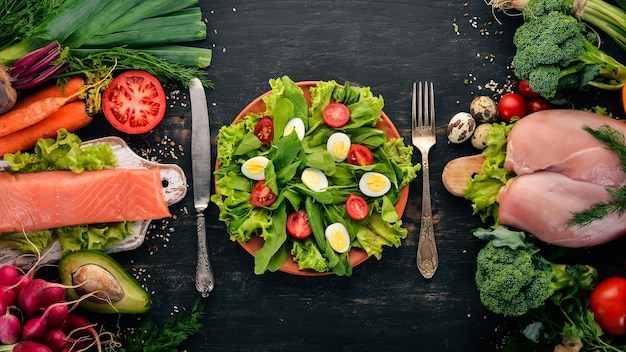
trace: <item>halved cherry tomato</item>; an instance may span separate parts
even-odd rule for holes
[[[255,185],[252,190],[251,195],[251,202],[254,206],[258,206],[260,207],[264,206],[268,206],[272,204],[276,201],[277,197],[268,186],[265,185],[265,180],[259,180]]]
[[[347,213],[352,219],[357,220],[361,220],[365,218],[369,213],[369,207],[365,199],[355,194],[351,194],[346,201],[346,209]]]
[[[294,238],[302,239],[307,237],[313,232],[308,221],[308,219],[305,209],[300,210],[292,213],[288,216],[287,221],[287,230]]]
[[[363,166],[372,165],[374,161],[374,157],[372,152],[366,147],[358,144],[352,144],[349,149],[346,161],[350,164],[355,165]]]
[[[273,121],[267,117],[262,117],[257,123],[254,130],[254,135],[260,140],[262,144],[268,144],[273,140],[274,136],[274,128]]]
[[[615,276],[606,279],[597,285],[589,296],[589,306],[594,315],[595,320],[599,324],[603,331],[613,335],[622,335],[626,334],[626,278]]]
[[[520,81],[518,85],[518,89],[521,95],[528,99],[531,99],[539,97],[540,95],[534,91],[533,91],[531,87],[530,89],[529,80],[525,79],[520,80]]]
[[[336,128],[344,126],[348,122],[350,118],[350,112],[348,108],[344,104],[338,103],[331,103],[325,107],[322,113],[323,118],[325,123],[331,127]]]
[[[517,117],[522,118],[527,114],[528,110],[527,104],[524,98],[520,94],[514,93],[507,93],[501,97],[498,103],[498,107],[499,115],[502,120],[506,122],[510,122],[513,117]]]
[[[551,106],[550,102],[546,99],[542,97],[538,97],[533,99],[528,102],[528,109],[529,113],[533,113],[538,111],[547,110],[551,108]]]
[[[113,80],[103,94],[102,99],[102,110],[109,123],[119,131],[131,134],[139,134],[148,132],[158,125],[162,120],[166,111],[166,103],[165,94],[162,86],[156,77],[144,71],[136,70],[124,71]]]

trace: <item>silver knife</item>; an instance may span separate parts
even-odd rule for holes
[[[207,298],[214,287],[214,278],[208,254],[206,235],[206,222],[204,213],[209,204],[211,191],[211,166],[210,131],[207,102],[204,88],[199,79],[193,77],[189,89],[192,119],[191,138],[192,176],[194,204],[197,215],[198,259],[196,271],[196,289],[203,297]]]

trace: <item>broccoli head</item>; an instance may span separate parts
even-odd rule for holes
[[[493,230],[479,229],[474,232],[475,236],[489,241],[479,252],[477,256],[477,267],[475,278],[481,301],[485,307],[495,313],[515,317],[521,316],[534,309],[544,306],[545,302],[558,291],[569,289],[573,290],[593,288],[597,274],[596,269],[590,266],[582,265],[569,265],[552,263],[539,254],[539,249],[526,240],[523,232],[512,231],[503,226],[499,226]]]

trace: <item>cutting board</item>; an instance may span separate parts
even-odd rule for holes
[[[481,168],[485,158],[482,154],[473,155],[457,158],[450,161],[446,164],[442,172],[442,179],[444,187],[452,194],[459,197],[464,197],[464,188],[466,188],[468,182],[473,175],[481,172]]]

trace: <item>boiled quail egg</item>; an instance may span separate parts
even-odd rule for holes
[[[374,172],[366,172],[361,176],[359,183],[359,188],[361,192],[367,196],[372,197],[377,197],[381,196],[385,194],[389,191],[391,187],[391,183],[389,179],[384,175],[380,173]]]
[[[329,244],[333,250],[339,253],[343,253],[347,251],[350,246],[350,237],[348,232],[345,226],[341,223],[333,223],[328,226],[325,230],[325,236]]]
[[[302,171],[301,179],[302,183],[311,190],[315,192],[321,192],[326,190],[328,186],[328,181],[326,176],[321,170],[314,168],[307,168]]]
[[[476,127],[476,123],[475,120],[471,114],[466,112],[459,112],[452,117],[448,124],[448,129],[447,133],[449,141],[456,144],[462,143],[470,139],[473,134]]]
[[[351,144],[350,138],[345,134],[340,132],[336,132],[330,136],[327,142],[327,150],[332,156],[335,161],[338,162],[344,161],[347,157],[348,152],[350,148]]]
[[[265,179],[265,168],[269,161],[269,159],[263,156],[257,156],[249,159],[244,162],[241,167],[241,171],[244,175],[250,179],[258,181]]]
[[[302,141],[304,137],[305,132],[305,128],[303,120],[299,118],[292,118],[292,119],[288,121],[285,127],[283,135],[286,136],[290,134],[295,131],[300,141],[301,140]]]

